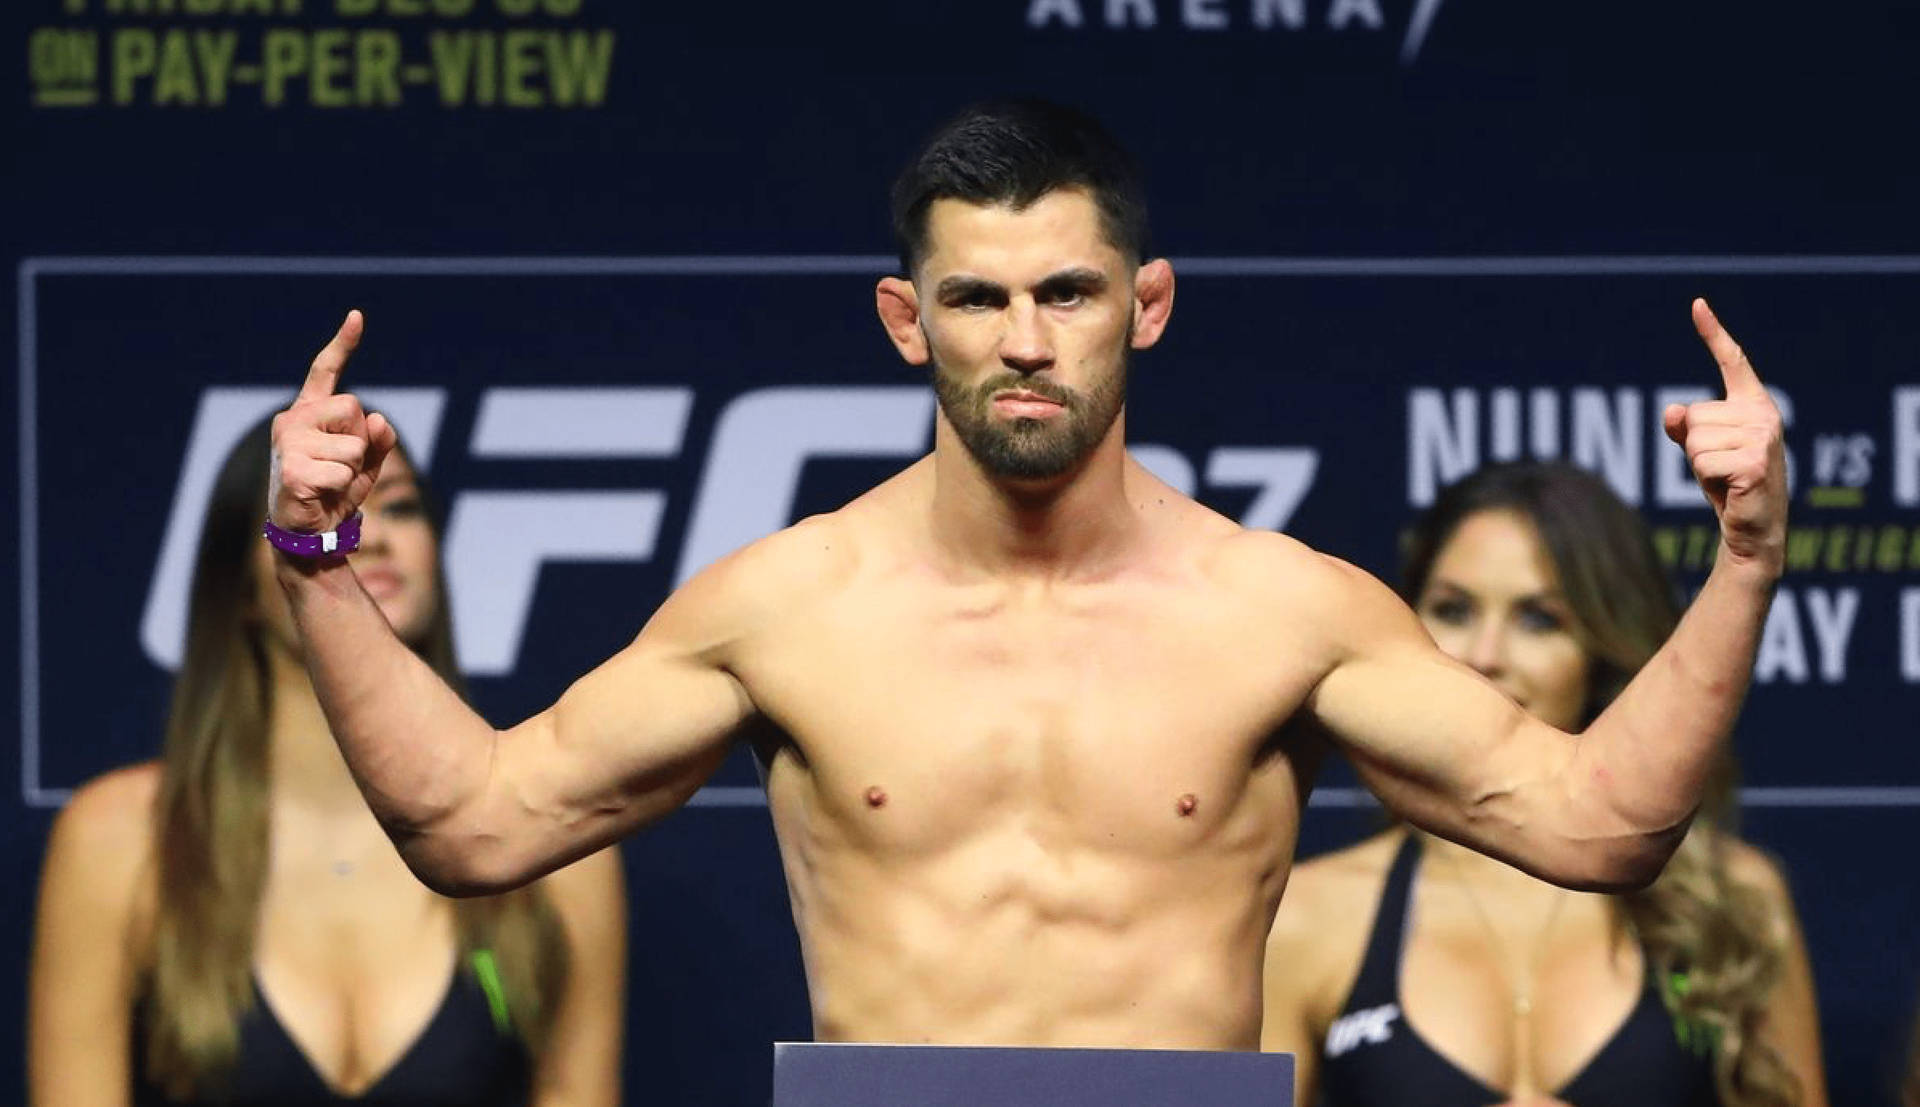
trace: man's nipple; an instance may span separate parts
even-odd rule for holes
[[[1198,802],[1197,797],[1192,793],[1187,793],[1180,796],[1176,804],[1176,808],[1180,817],[1189,817],[1196,811]]]
[[[881,808],[887,801],[887,793],[877,785],[866,790],[864,797],[867,805],[873,809]]]

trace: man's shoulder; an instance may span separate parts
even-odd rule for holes
[[[1303,573],[1326,572],[1337,560],[1319,552],[1300,540],[1281,532],[1236,526],[1219,532],[1214,543],[1216,562],[1223,570],[1255,574],[1261,579],[1273,579],[1274,572]]]
[[[1390,589],[1365,570],[1283,533],[1238,527],[1212,544],[1208,560],[1211,575],[1227,589],[1260,605],[1259,609],[1271,614],[1278,608],[1292,615],[1320,622],[1338,617],[1343,620],[1364,617],[1382,607],[1398,607]]]
[[[758,598],[783,597],[789,601],[820,590],[845,577],[857,560],[856,529],[838,512],[807,517],[738,549],[703,569],[684,585],[681,592],[698,595],[707,600],[731,599],[750,602]]]
[[[783,588],[799,584],[826,586],[847,579],[865,556],[887,545],[900,529],[900,522],[923,493],[930,467],[923,460],[870,489],[836,510],[810,515],[741,548],[716,562],[706,572],[743,583],[771,582]]]

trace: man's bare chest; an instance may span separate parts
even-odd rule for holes
[[[758,706],[784,737],[820,813],[851,826],[884,828],[884,818],[914,828],[905,840],[943,843],[984,828],[1016,824],[1038,837],[1132,849],[1175,846],[1221,823],[1257,787],[1274,738],[1312,686],[1313,666],[1308,658],[1284,656],[1226,605],[1156,596],[1095,597],[1081,602],[972,604],[905,595],[828,610],[758,656],[744,677]]]

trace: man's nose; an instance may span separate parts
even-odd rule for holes
[[[1003,364],[1024,374],[1036,373],[1052,366],[1054,359],[1050,333],[1038,306],[1029,300],[1017,300],[1009,306],[1005,315],[1006,327],[1000,343],[999,354]]]

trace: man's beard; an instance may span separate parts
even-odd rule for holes
[[[966,448],[990,475],[1015,480],[1044,480],[1064,475],[1084,460],[1106,436],[1124,403],[1127,365],[1123,351],[1119,366],[1090,392],[1084,393],[1063,387],[1042,376],[1031,376],[1012,371],[1000,374],[970,389],[934,362],[933,385],[942,411]],[[1020,417],[1010,420],[996,420],[991,409],[995,392],[1022,390],[1061,405],[1061,413],[1048,419]]]

